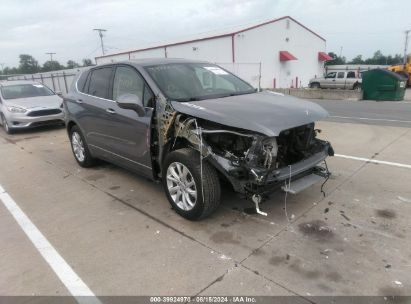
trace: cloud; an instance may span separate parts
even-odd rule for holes
[[[18,66],[18,55],[22,53],[32,54],[41,64],[49,58],[45,53],[51,51],[56,52],[55,58],[65,64],[69,58],[79,62],[85,57],[93,58],[101,53],[98,34],[92,30],[99,27],[108,29],[104,38],[108,52],[115,52],[125,49],[132,49],[156,42],[175,40],[198,33],[290,15],[327,39],[327,50],[338,52],[343,45],[343,55],[349,58],[362,54],[367,57],[379,49],[385,54],[403,53],[404,30],[408,28],[408,13],[411,9],[411,2],[407,0],[397,0],[394,5],[391,1],[377,0],[341,0],[337,1],[321,0],[198,0],[153,1],[149,0],[124,0],[120,1],[110,0],[91,1],[69,0],[52,1],[48,0],[26,1],[18,0],[2,0],[0,4],[0,17],[2,28],[0,35],[0,60],[8,66]]]

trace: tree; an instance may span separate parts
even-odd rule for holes
[[[44,72],[50,71],[54,71],[64,69],[64,65],[63,67],[59,62],[54,60],[52,61],[48,60],[50,61],[46,61],[43,65],[42,70]]]
[[[346,62],[346,58],[344,56],[340,57],[336,54],[332,52],[329,52],[328,55],[334,59],[329,61],[328,61],[324,64],[329,65],[338,65],[345,64]]]
[[[30,74],[39,72],[40,68],[37,60],[35,60],[33,56],[26,54],[23,54],[19,55],[20,60],[19,69],[18,67],[19,73],[26,74]]]
[[[92,66],[93,64],[92,60],[90,59],[84,59],[82,60],[83,64],[83,67]]]
[[[80,65],[76,62],[72,60],[68,60],[67,63],[66,67],[69,69],[71,69],[79,67]]]
[[[364,64],[364,60],[362,59],[362,55],[357,55],[357,56],[353,58],[350,62],[347,63],[351,64]]]

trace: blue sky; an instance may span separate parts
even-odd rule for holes
[[[171,1],[159,0],[97,0],[93,1],[81,0],[1,0],[0,5],[0,62],[8,66],[18,66],[18,54],[25,53],[33,55],[41,64],[48,60],[47,52],[56,52],[55,59],[64,64],[70,59],[80,62],[82,58],[93,58],[101,54],[98,35],[92,28],[108,28],[105,39],[108,53],[135,48],[156,42],[175,40],[197,33],[215,30],[227,27],[257,22],[289,15],[327,39],[327,50],[339,53],[342,46],[342,55],[350,59],[361,53],[364,57],[372,56],[375,50],[381,50],[385,54],[402,54],[404,47],[404,31],[411,28],[409,14],[411,7],[411,0],[338,0],[208,0],[175,0]]]

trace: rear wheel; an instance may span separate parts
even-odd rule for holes
[[[355,83],[353,87],[353,90],[360,91],[361,91],[361,84],[357,83]]]
[[[0,117],[0,121],[4,129],[7,134],[11,134],[13,133],[13,129],[9,126],[9,124],[3,114],[1,114]]]
[[[318,83],[312,83],[311,85],[310,83],[310,88],[316,89],[320,89],[320,84]]]
[[[73,126],[70,130],[70,138],[72,150],[75,158],[79,165],[83,167],[90,167],[94,165],[96,160],[92,157],[85,140],[80,130],[77,126]]]
[[[180,215],[189,220],[195,220],[204,218],[211,214],[218,206],[220,202],[220,182],[216,170],[207,162],[203,160],[202,167],[202,173],[201,171],[200,156],[198,152],[191,149],[186,148],[171,152],[166,157],[163,168],[163,185],[168,199],[174,210]]]

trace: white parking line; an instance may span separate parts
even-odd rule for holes
[[[379,121],[392,122],[407,123],[411,123],[411,121],[407,120],[402,120],[384,119],[373,118],[357,117],[353,117],[337,116],[333,116],[331,115],[327,117],[333,118],[348,119],[352,119],[374,121]]]
[[[22,229],[38,251],[49,265],[68,290],[76,299],[80,303],[101,303],[95,296],[93,292],[89,288],[60,255],[57,251],[21,209],[9,194],[5,190],[0,184],[0,199]]]
[[[364,158],[351,156],[338,154],[335,154],[334,156],[343,158],[361,161],[379,164],[394,166],[398,167],[411,169],[411,165],[398,163],[394,162],[383,161],[379,160]]]

